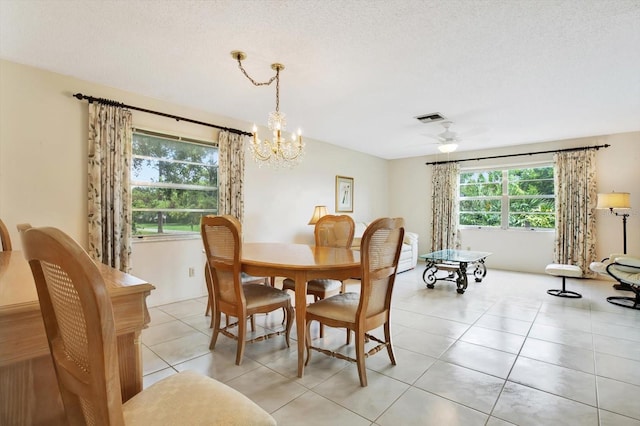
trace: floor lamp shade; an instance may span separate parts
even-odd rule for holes
[[[597,197],[597,209],[626,209],[630,208],[630,193],[624,192],[613,192],[611,193],[599,193]]]

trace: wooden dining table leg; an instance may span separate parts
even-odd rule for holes
[[[303,271],[297,271],[294,278],[295,282],[295,303],[296,325],[298,357],[298,377],[302,378],[304,371],[305,345],[306,321],[306,304],[307,282],[306,273]]]

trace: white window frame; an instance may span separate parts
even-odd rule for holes
[[[465,173],[502,171],[502,177],[501,182],[502,192],[501,196],[460,198],[460,174],[458,177],[458,186],[457,190],[458,198],[456,201],[458,204],[458,225],[459,229],[478,229],[527,230],[553,231],[555,229],[549,228],[538,228],[532,227],[528,228],[520,227],[509,227],[509,201],[513,199],[538,198],[545,199],[555,198],[555,195],[525,196],[510,196],[508,188],[509,183],[508,176],[508,170],[519,169],[552,167],[555,171],[555,164],[551,161],[536,162],[504,165],[498,165],[478,167],[468,167],[460,169],[459,174]],[[461,202],[470,199],[483,199],[490,200],[501,199],[501,207],[500,216],[501,222],[500,226],[489,226],[467,225],[460,224]],[[555,192],[555,181],[554,183],[554,194]]]
[[[166,188],[188,190],[205,190],[214,192],[218,198],[218,186],[209,186],[141,181],[137,180],[133,180],[134,172],[133,174],[134,158],[156,161],[160,157],[138,155],[134,153],[132,147],[131,175],[130,188],[132,196],[131,202],[133,205],[133,187],[161,188]],[[151,130],[139,128],[133,128],[133,134],[141,134],[155,138],[181,142],[204,146],[218,150],[218,146],[217,142],[194,139],[163,132],[158,132]],[[132,232],[133,239],[173,239],[196,238],[200,238],[200,231],[198,226],[198,230],[182,232],[177,234],[163,233],[137,235]],[[210,214],[217,214],[217,210],[213,209],[200,209],[178,208],[173,209],[163,208],[135,208],[131,204],[131,210],[134,217],[136,213],[143,212],[180,212]],[[164,162],[199,165],[203,164],[181,160],[171,160],[163,159]],[[134,227],[135,219],[132,219],[131,227]]]

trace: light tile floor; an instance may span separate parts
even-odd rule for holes
[[[235,342],[221,335],[214,352],[208,349],[210,337],[209,317],[203,316],[207,299],[203,298],[150,308],[151,324],[142,334],[145,387],[177,371],[194,370],[215,378],[242,392],[273,415],[280,425],[540,425],[640,425],[640,311],[607,304],[605,296],[631,293],[615,291],[610,281],[567,279],[567,288],[582,293],[582,299],[565,299],[547,295],[546,290],[560,287],[562,279],[546,275],[490,270],[482,283],[471,282],[465,294],[459,296],[453,283],[438,281],[435,289],[427,289],[421,279],[422,265],[415,269],[398,275],[393,297],[392,332],[397,365],[391,366],[385,350],[367,360],[368,387],[360,388],[356,365],[315,352],[303,378],[297,378],[297,368],[295,342],[287,349],[282,337],[247,345],[242,366],[235,366]],[[353,347],[344,346],[345,331],[327,328],[321,345],[353,354]],[[282,317],[280,311],[257,318],[258,329],[279,327]],[[358,285],[351,283],[348,290],[357,291]],[[319,336],[315,326],[311,332]]]

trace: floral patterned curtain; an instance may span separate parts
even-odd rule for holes
[[[458,201],[457,193],[459,169],[458,163],[447,163],[433,165],[432,186],[432,230],[431,251],[436,251],[446,249],[454,249],[460,247],[460,240],[458,230]]]
[[[555,168],[556,210],[556,234],[554,254],[554,262],[579,266],[582,270],[584,275],[591,275],[589,264],[596,260],[595,245],[595,217],[594,212],[597,202],[597,194],[595,174],[595,152],[590,150],[561,152],[554,154]]]
[[[88,210],[89,254],[96,261],[101,262],[127,273],[130,269],[131,239],[131,214],[130,175],[132,131],[132,116],[129,110],[114,106],[89,103],[88,172]]]
[[[219,181],[218,210],[218,214],[228,214],[234,216],[241,222],[243,221],[244,209],[244,199],[243,194],[245,161],[244,136],[223,130],[219,132],[218,142],[219,156],[219,164],[218,177]]]

